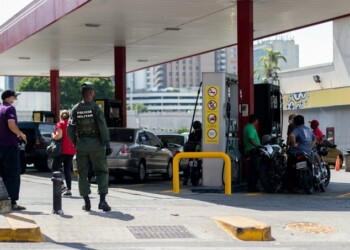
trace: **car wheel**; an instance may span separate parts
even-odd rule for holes
[[[47,167],[50,169],[52,169],[53,160],[54,158],[50,156],[48,156],[47,159]]]
[[[171,159],[168,163],[167,168],[167,173],[165,174],[163,174],[163,179],[168,180],[172,179],[173,175],[173,167]]]
[[[118,182],[121,182],[124,178],[124,174],[116,173],[113,174],[114,179]]]
[[[145,180],[146,176],[146,167],[144,162],[140,162],[138,169],[138,174],[137,172],[136,179],[137,181],[142,182]]]
[[[36,159],[34,163],[34,167],[38,169],[39,171],[46,172],[50,172],[50,170],[48,166],[49,160],[49,158],[46,154],[45,157],[42,159]]]

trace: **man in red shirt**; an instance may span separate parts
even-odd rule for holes
[[[322,132],[318,127],[319,126],[319,122],[316,120],[311,120],[313,121],[309,121],[310,125],[310,126],[313,130],[313,134],[314,133],[316,137],[316,141],[319,143],[323,142],[322,141],[323,136],[324,136]]]

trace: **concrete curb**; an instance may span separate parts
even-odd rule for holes
[[[255,220],[243,217],[235,216],[229,216],[225,217],[215,217],[216,223],[220,226],[226,231],[230,234],[242,240],[249,241],[268,241],[272,240],[271,231],[271,227],[265,223]]]
[[[0,214],[0,241],[11,242],[42,242],[42,236],[40,228],[31,217],[31,216],[19,213],[9,213],[5,214]]]

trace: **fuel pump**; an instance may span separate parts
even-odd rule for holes
[[[122,114],[122,106],[121,102],[117,100],[107,99],[97,99],[96,102],[101,108],[104,114],[106,121],[107,127],[122,127],[123,122],[122,119],[123,115]]]
[[[280,88],[278,85],[268,84],[254,84],[254,107],[255,113],[259,120],[259,126],[258,133],[261,140],[266,133],[275,137],[281,137],[281,117],[282,117],[281,113],[283,109],[281,103],[282,105],[281,99]]]
[[[224,73],[203,73],[203,90],[202,94],[203,104],[203,114],[203,131],[202,152],[224,152],[230,156],[231,160],[232,179],[234,183],[239,182],[239,176],[240,168],[239,159],[240,157],[238,147],[238,85],[237,76],[235,75]],[[203,186],[222,186],[223,165],[224,163],[222,159],[207,159],[203,159]]]
[[[33,111],[32,115],[33,121],[38,122],[42,122],[55,123],[55,114],[53,112],[49,111]]]

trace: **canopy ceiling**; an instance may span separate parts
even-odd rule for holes
[[[0,55],[0,75],[49,75],[50,70],[59,70],[61,76],[114,76],[114,46],[126,46],[126,60],[128,72],[216,49],[236,44],[237,40],[237,16],[236,1],[228,0],[91,0],[43,28],[22,41],[4,50]],[[254,39],[261,38],[348,15],[350,11],[350,0],[254,0]],[[37,0],[34,11],[40,10],[40,4],[49,1]],[[100,27],[86,27],[86,24],[98,24]],[[1,26],[0,31],[0,36],[8,27]],[[165,28],[175,28],[180,30],[167,30]]]

